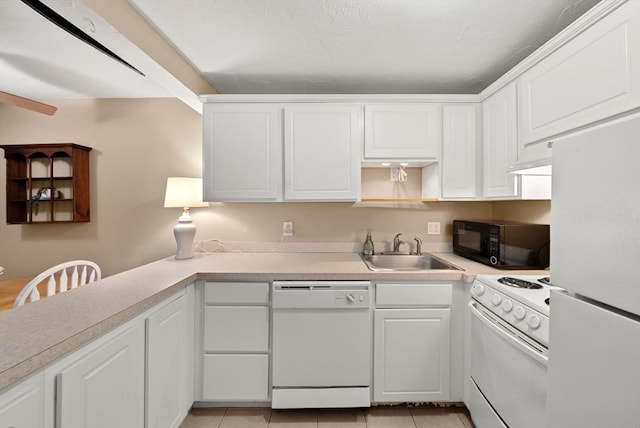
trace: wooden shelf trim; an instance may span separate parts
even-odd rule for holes
[[[362,198],[360,202],[366,203],[367,202],[387,202],[391,203],[398,202],[412,202],[410,203],[419,202],[435,202],[439,200],[436,198]]]

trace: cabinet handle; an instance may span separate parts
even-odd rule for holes
[[[54,426],[56,428],[61,428],[62,426],[61,416],[62,410],[62,373],[57,373],[54,380],[55,382],[54,409],[55,414],[53,419],[55,419]]]

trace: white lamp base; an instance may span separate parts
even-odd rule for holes
[[[174,234],[177,245],[177,252],[175,258],[178,259],[186,259],[193,258],[193,245],[196,232],[196,227],[192,222],[191,216],[183,214],[179,219],[179,223],[174,226]]]

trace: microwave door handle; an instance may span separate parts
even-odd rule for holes
[[[536,360],[545,366],[548,366],[548,357],[540,352],[499,327],[493,322],[490,320],[475,307],[475,302],[471,301],[469,304],[469,308],[473,316],[477,318],[493,331],[523,352]]]

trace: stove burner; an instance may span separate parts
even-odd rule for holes
[[[538,278],[538,282],[549,285],[551,285],[550,281],[550,277],[544,277],[539,279]]]
[[[538,284],[528,281],[520,279],[509,277],[501,277],[497,281],[508,286],[517,288],[532,289],[538,289],[542,288],[542,285]]]

